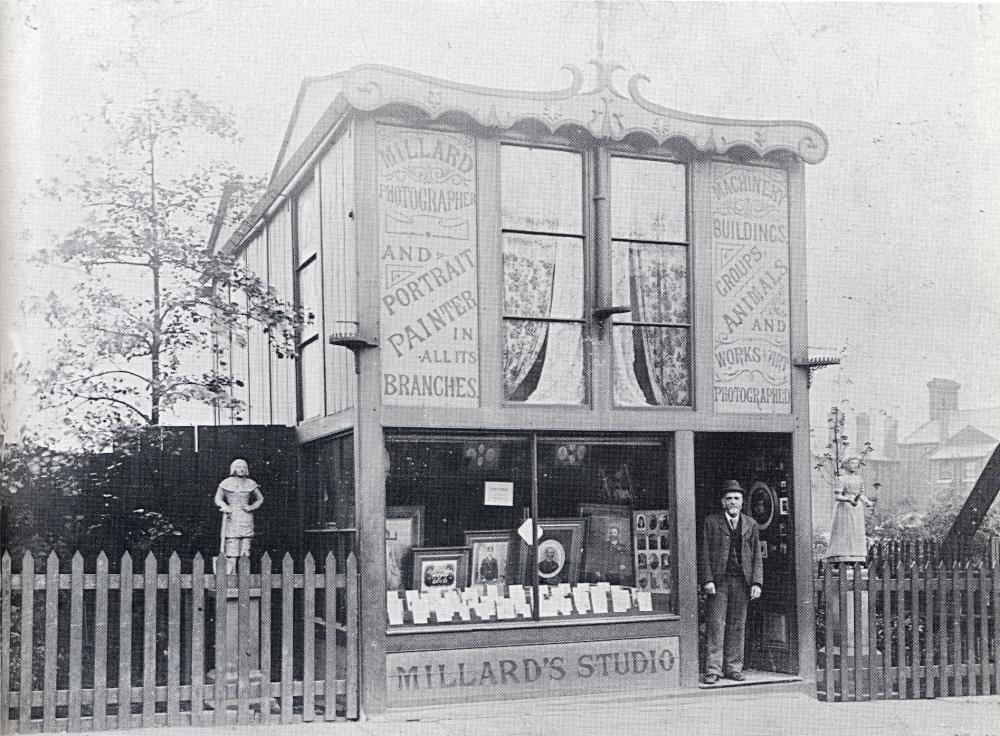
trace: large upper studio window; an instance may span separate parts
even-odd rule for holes
[[[298,341],[300,401],[300,419],[304,420],[322,415],[324,410],[324,390],[323,347],[320,337],[320,330],[322,290],[320,251],[319,246],[318,201],[315,181],[310,181],[299,193],[296,202],[296,243],[295,256],[296,260],[295,279],[296,300],[306,319],[300,330]]]
[[[506,145],[501,146],[501,187],[504,285],[503,300],[504,339],[503,366],[504,399],[508,401],[542,404],[583,404],[586,399],[584,376],[584,297],[583,162],[580,153]]]
[[[690,351],[690,322],[688,280],[688,252],[685,166],[672,162],[611,157],[609,184],[612,238],[611,266],[614,305],[630,307],[628,312],[615,315],[613,333],[614,404],[624,406],[687,406],[691,404]]]

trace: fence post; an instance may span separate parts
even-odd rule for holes
[[[227,640],[228,636],[227,625],[227,558],[221,554],[215,558],[214,566],[215,598],[214,604],[215,622],[214,712],[213,719],[215,725],[222,725],[226,723],[227,717],[227,691],[228,651]]]
[[[249,696],[249,669],[251,653],[247,648],[257,642],[257,632],[251,632],[249,589],[250,585],[249,576],[250,561],[249,556],[243,555],[238,559],[237,580],[237,628],[236,632],[237,680],[237,724],[246,724],[250,723]]]
[[[852,614],[854,622],[854,701],[863,700],[863,681],[861,664],[864,657],[863,623],[868,619],[863,617],[862,607],[864,592],[864,587],[862,583],[862,563],[855,562],[852,568],[853,582],[852,580],[853,609]]]
[[[868,566],[866,586],[868,598],[868,606],[867,615],[868,619],[867,700],[875,700],[878,696],[878,682],[876,674],[876,667],[878,655],[877,646],[877,620],[876,616],[877,596],[877,589],[875,581],[878,569],[873,565]]]

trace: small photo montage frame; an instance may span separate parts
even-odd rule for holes
[[[421,592],[448,590],[461,590],[468,586],[471,551],[469,547],[419,547],[413,549],[413,569],[412,588]]]
[[[785,516],[789,515],[789,500],[787,496],[779,497],[779,514]]]
[[[760,555],[761,559],[768,559],[768,550],[769,546],[767,540],[759,540],[759,545]]]
[[[470,581],[472,586],[496,585],[505,590],[507,585],[516,580],[515,531],[509,530],[473,530],[465,532],[465,544],[471,551]]]
[[[553,585],[561,583],[575,584],[579,582],[582,547],[587,522],[587,518],[555,518],[538,520],[538,525],[542,532],[537,544],[538,559],[533,563],[538,572],[540,585]],[[520,545],[519,568],[525,584],[530,584],[532,579],[530,558],[532,547],[522,541]]]
[[[387,590],[405,590],[412,574],[413,550],[423,544],[424,520],[424,508],[421,504],[410,506],[390,506],[386,508],[385,535],[386,570],[387,574]]]

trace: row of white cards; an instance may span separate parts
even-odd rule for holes
[[[473,612],[479,620],[512,620],[519,617],[528,619],[532,617],[531,599],[532,589],[518,585],[510,585],[507,596],[502,595],[497,586],[487,586],[484,593],[483,588],[422,592],[405,590],[405,600],[399,596],[397,591],[387,591],[387,611],[390,625],[404,624],[404,612],[408,607],[414,624],[428,624],[432,615],[437,623],[452,622],[456,617],[461,621],[471,621]],[[650,591],[641,591],[604,582],[595,584],[544,586],[540,587],[539,615],[544,618],[590,614],[626,613],[636,606],[640,612],[652,612],[652,597]]]

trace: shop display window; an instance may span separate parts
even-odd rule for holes
[[[552,440],[528,436],[434,437],[395,436],[386,439],[388,462],[386,513],[387,610],[389,627],[494,624],[542,621],[589,621],[675,613],[674,519],[667,464],[668,450],[661,442],[610,442]],[[537,445],[537,498],[533,498],[531,447]],[[532,524],[532,507],[539,512]]]

